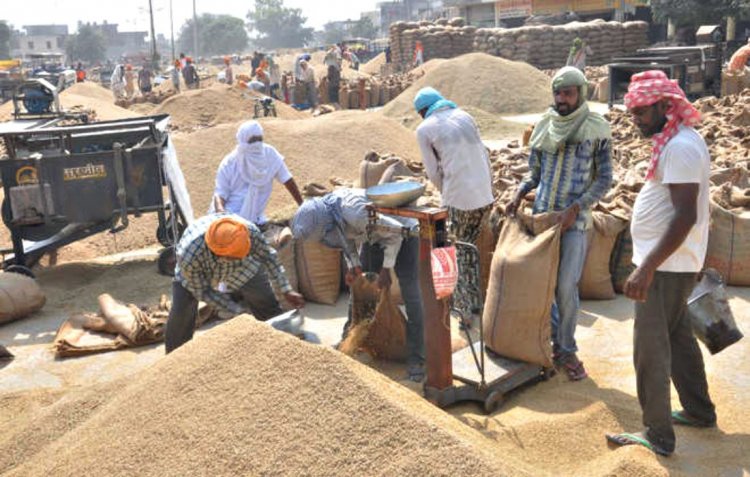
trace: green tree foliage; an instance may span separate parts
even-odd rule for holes
[[[100,30],[91,25],[84,24],[79,26],[77,33],[68,37],[66,44],[66,53],[69,63],[80,61],[91,63],[103,61],[106,59],[106,40]]]
[[[238,53],[244,50],[248,44],[248,34],[242,19],[228,15],[203,14],[197,18],[199,47],[201,55],[213,55]],[[189,19],[181,27],[177,42],[179,51],[195,54],[192,50],[194,45],[193,40],[194,31],[193,20]]]
[[[0,21],[0,59],[6,59],[10,58],[11,42],[11,29],[9,25],[4,21]]]
[[[291,48],[304,46],[312,39],[313,29],[305,27],[307,18],[302,15],[301,9],[284,7],[283,0],[255,0],[255,7],[247,15],[249,29],[259,35],[255,42],[262,48]]]
[[[750,18],[750,0],[651,0],[651,5],[654,16],[657,20],[664,21],[668,18],[672,18],[680,26],[696,26],[704,24],[720,24],[727,16],[735,16],[739,18]]]
[[[362,17],[357,23],[352,30],[351,33],[352,36],[358,38],[363,38],[372,39],[376,38],[378,34],[378,30],[369,17]]]
[[[329,24],[324,27],[324,39],[326,45],[337,44],[345,39],[350,35],[347,35],[343,28],[335,26]]]

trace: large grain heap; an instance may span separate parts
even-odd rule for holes
[[[238,317],[191,342],[131,379],[130,384],[115,382],[111,386],[74,393],[20,425],[10,421],[0,439],[0,471],[8,471],[7,476],[125,476],[136,475],[171,476],[298,475],[319,476],[342,475],[456,475],[501,476],[531,475],[515,465],[515,459],[493,453],[490,441],[387,378],[333,350],[304,343],[245,316]],[[58,427],[38,432],[53,415]]]
[[[412,23],[399,22],[392,24],[390,30],[390,41],[394,63],[404,65],[412,64],[416,42],[421,41],[424,48],[424,61],[436,58],[450,58],[471,52],[482,52],[512,60],[528,62],[538,68],[557,68],[564,65],[574,38],[581,38],[590,46],[593,52],[586,61],[591,65],[599,65],[609,62],[614,57],[632,53],[648,44],[647,32],[648,24],[644,22],[606,22],[600,19],[589,22],[574,22],[563,25],[530,26],[510,29],[498,28],[479,28],[464,25],[462,18],[449,21],[441,20],[435,23],[426,22]]]

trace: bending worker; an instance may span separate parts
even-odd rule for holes
[[[365,195],[364,189],[345,189],[339,189],[324,196],[305,201],[294,216],[292,223],[293,235],[300,240],[315,240],[333,248],[343,249],[349,269],[346,280],[349,285],[364,271],[379,272],[378,285],[382,290],[391,286],[391,269],[395,269],[406,308],[407,319],[407,351],[408,379],[419,382],[424,378],[423,308],[419,283],[419,239],[415,236],[403,237],[404,228],[414,232],[417,226],[417,220],[379,214],[375,227],[368,232],[368,206],[370,202]]]
[[[283,313],[269,283],[269,274],[285,297],[293,306],[300,308],[305,304],[302,296],[293,291],[275,251],[268,243],[256,226],[235,215],[222,214],[206,216],[193,222],[185,231],[176,248],[176,264],[171,307],[165,333],[166,353],[170,352],[192,339],[198,307],[199,300],[235,314],[244,313],[245,305],[256,318],[263,321]],[[226,293],[217,289],[220,283],[224,284]],[[243,305],[233,299],[233,295],[241,297]]]
[[[267,219],[264,213],[271,195],[274,179],[283,184],[298,205],[302,204],[302,196],[291,174],[285,164],[283,156],[273,147],[263,142],[263,129],[257,121],[247,121],[240,126],[236,134],[237,144],[236,148],[222,160],[218,168],[213,203],[213,211],[234,213],[262,228],[266,225]]]
[[[514,216],[522,200],[529,191],[537,189],[532,213],[558,212],[562,232],[557,284],[552,315],[553,358],[557,367],[563,369],[570,380],[577,381],[588,377],[583,364],[578,358],[575,334],[579,309],[578,284],[582,275],[587,249],[587,231],[592,225],[591,209],[611,187],[612,178],[610,126],[602,116],[589,110],[587,102],[587,80],[581,71],[573,67],[564,67],[553,77],[552,84],[554,104],[535,127],[530,141],[529,174],[519,188],[513,200],[506,208],[508,215]]]

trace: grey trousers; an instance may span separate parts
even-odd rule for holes
[[[195,327],[198,308],[198,300],[179,281],[172,281],[172,303],[165,331],[165,342],[166,354],[170,352],[192,339]],[[239,290],[232,296],[249,310],[261,322],[282,314],[282,310],[273,292],[265,272],[261,270]]]
[[[634,361],[636,373],[638,398],[643,412],[643,423],[646,427],[646,438],[671,453],[675,447],[675,437],[671,416],[670,393],[670,377],[673,382],[684,410],[690,415],[704,422],[716,422],[715,408],[709,396],[703,359],[687,314],[687,300],[696,283],[696,273],[678,273],[656,272],[645,303],[635,303],[634,346]]]

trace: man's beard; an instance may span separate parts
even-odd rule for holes
[[[638,126],[639,129],[644,137],[649,138],[663,131],[665,124],[666,126],[667,118],[665,114],[660,120],[649,127],[644,127]]]
[[[566,103],[554,103],[553,108],[559,115],[564,117],[565,116],[572,114],[578,108],[576,107],[572,107],[572,108]]]

